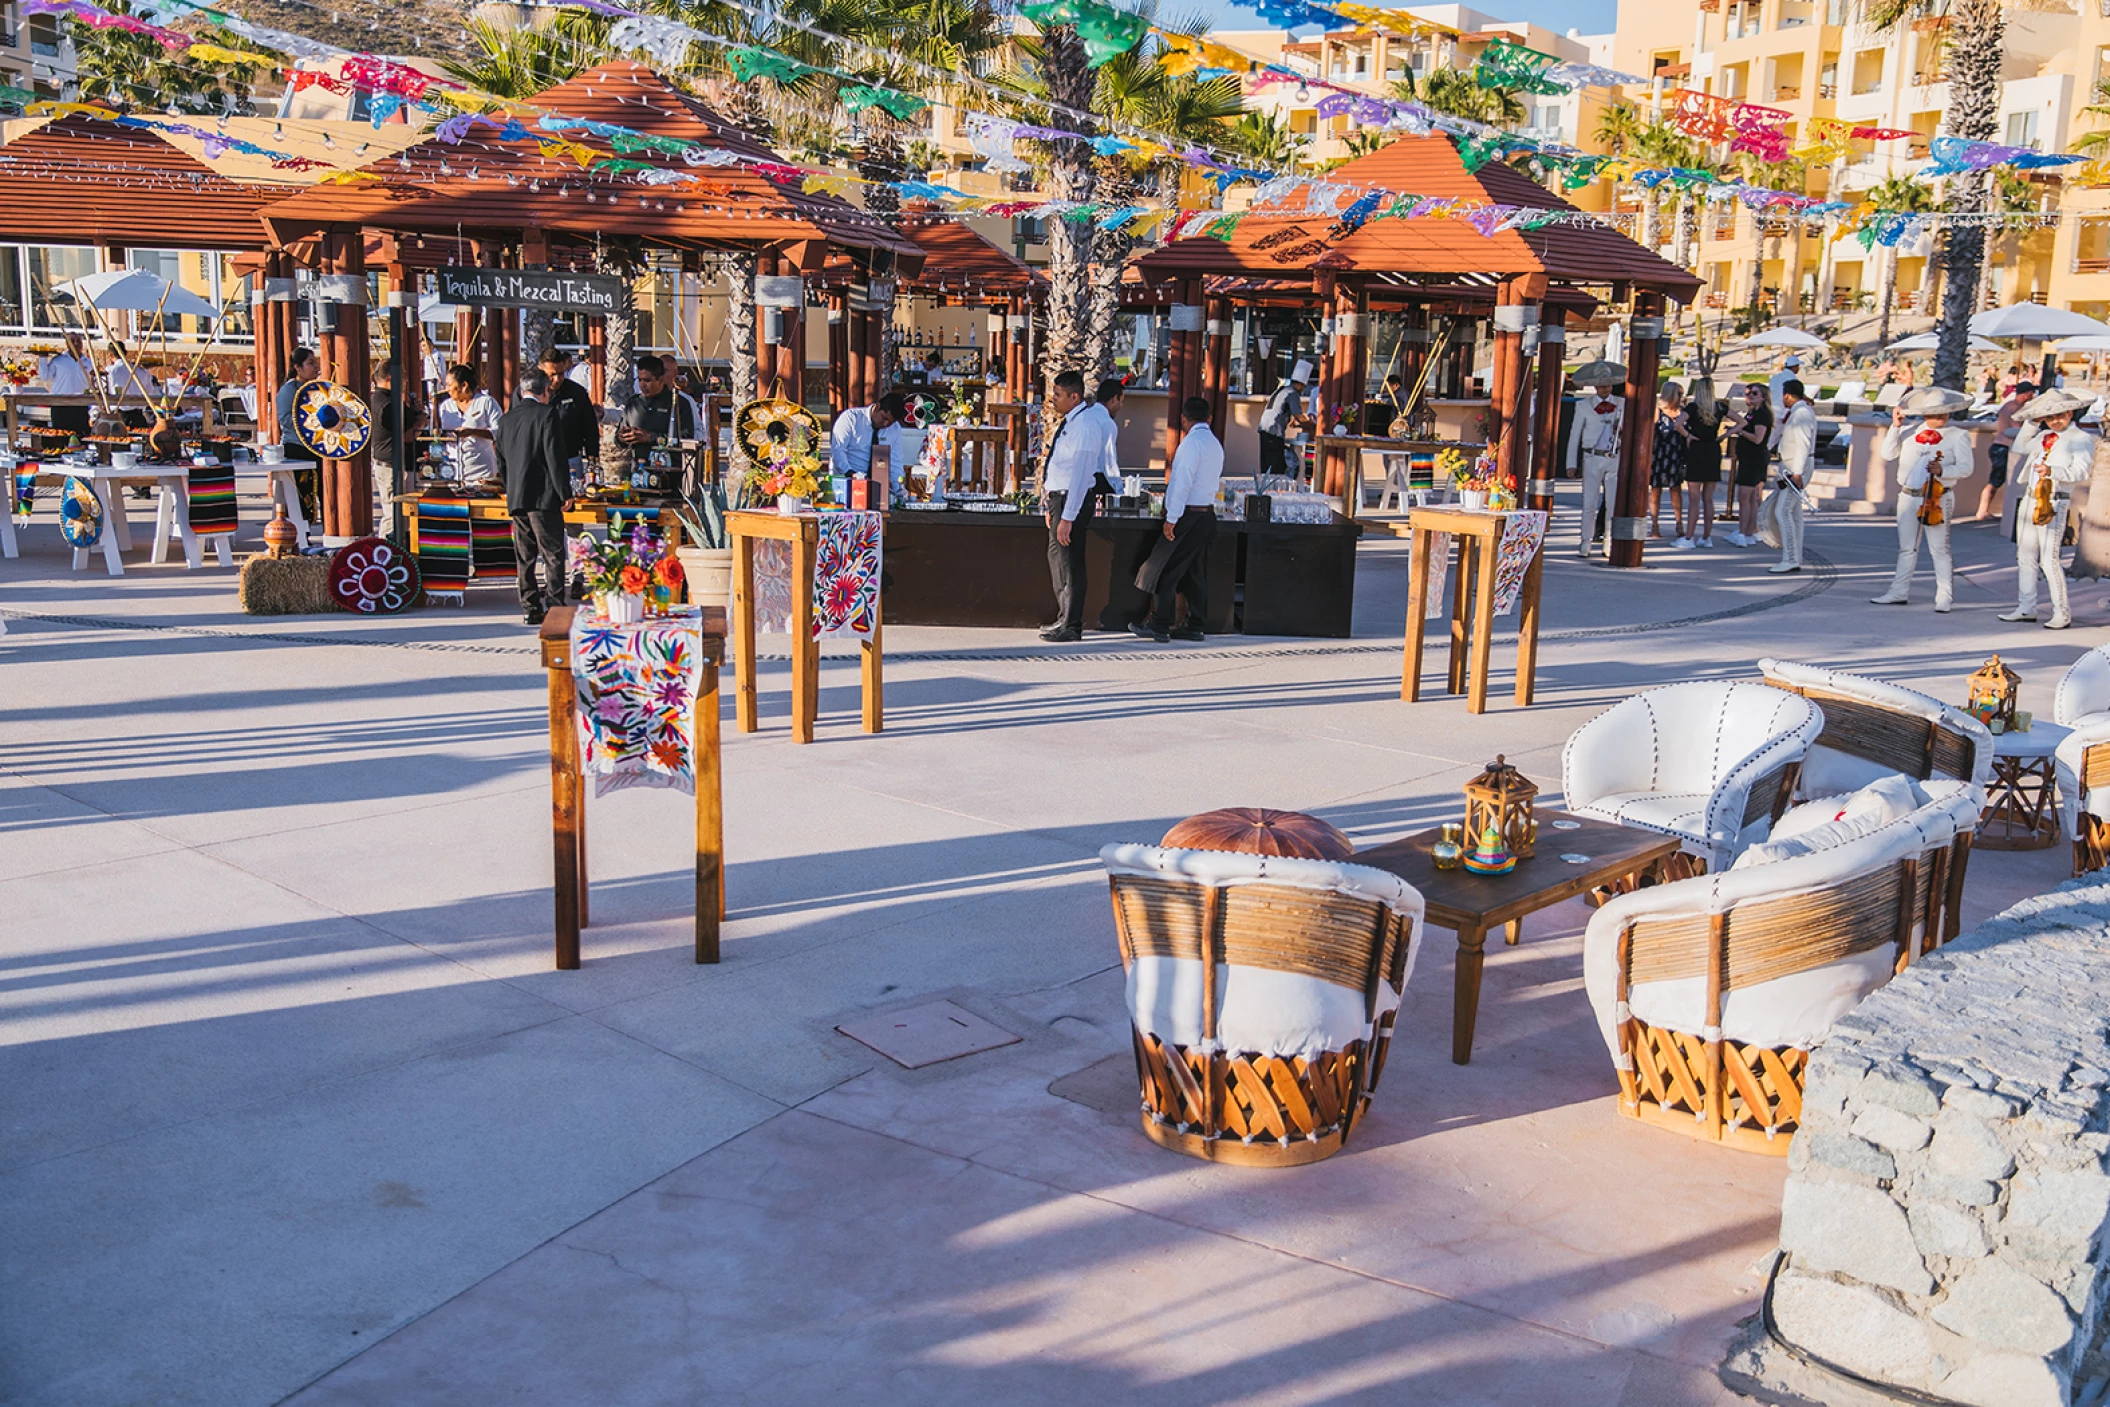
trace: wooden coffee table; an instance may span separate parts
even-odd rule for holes
[[[1504,876],[1481,876],[1466,870],[1437,870],[1429,853],[1441,830],[1424,831],[1355,854],[1353,863],[1389,872],[1411,883],[1424,897],[1426,922],[1455,931],[1458,943],[1454,990],[1453,1062],[1462,1065],[1470,1062],[1487,931],[1506,924],[1508,943],[1518,942],[1523,917],[1601,885],[1613,883],[1644,872],[1677,854],[1681,845],[1676,837],[1560,812],[1540,812],[1536,853]],[[1588,860],[1571,864],[1563,855],[1586,855]]]

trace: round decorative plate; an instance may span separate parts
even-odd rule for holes
[[[417,600],[420,590],[420,577],[413,557],[382,537],[362,537],[338,550],[331,559],[327,580],[329,598],[339,607],[355,613],[374,614],[402,612]]]
[[[1200,814],[1179,822],[1167,832],[1160,844],[1167,848],[1225,851],[1321,860],[1346,860],[1354,854],[1353,841],[1329,823],[1302,813],[1254,807],[1232,807]]]
[[[103,524],[102,506],[89,483],[75,477],[68,477],[65,482],[60,504],[62,534],[69,545],[82,550],[93,548],[100,540]]]
[[[294,396],[294,431],[300,445],[322,459],[338,460],[350,457],[366,447],[371,434],[371,417],[367,404],[344,385],[320,379],[303,384]]]

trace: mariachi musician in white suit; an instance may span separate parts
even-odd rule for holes
[[[2027,434],[2018,438],[2016,447],[2024,452],[2020,467],[2012,475],[2020,490],[2016,511],[2018,586],[2017,608],[1998,617],[2005,622],[2032,622],[2036,620],[2037,575],[2042,570],[2052,603],[2052,617],[2044,623],[2047,629],[2065,629],[2071,624],[2066,578],[2061,553],[2073,486],[2090,478],[2095,446],[2094,438],[2073,424],[2073,416],[2090,402],[2060,389],[2042,393],[2024,407],[2018,418],[2032,423]]]
[[[1882,457],[1895,462],[1898,488],[1896,515],[1899,547],[1895,576],[1887,592],[1873,599],[1874,604],[1905,605],[1924,534],[1935,572],[1935,612],[1948,613],[1953,605],[1953,568],[1949,525],[1955,514],[1955,487],[1972,472],[1975,453],[1968,433],[1950,423],[1950,416],[1969,407],[1972,398],[1961,392],[1934,386],[1909,391],[1893,410],[1892,425],[1881,446]],[[1906,424],[1907,415],[1921,417],[1917,425]]]
[[[1577,555],[1587,557],[1592,549],[1600,504],[1607,504],[1607,518],[1616,515],[1617,507],[1611,500],[1616,493],[1626,406],[1623,398],[1610,392],[1612,387],[1625,385],[1626,369],[1615,363],[1601,360],[1584,365],[1574,373],[1573,381],[1591,393],[1579,398],[1567,446],[1566,463],[1570,471],[1580,469],[1582,478],[1582,510]]]

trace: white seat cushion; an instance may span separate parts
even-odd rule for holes
[[[1579,811],[1624,824],[1694,839],[1705,840],[1705,812],[1710,795],[1706,793],[1620,792],[1601,797]]]
[[[1723,1000],[1723,1030],[1739,1043],[1807,1049],[1823,1038],[1838,1019],[1893,976],[1896,951],[1887,944],[1836,962],[1745,988],[1732,989]],[[1678,1030],[1690,1024],[1693,1013],[1705,1010],[1706,978],[1696,977],[1635,985],[1630,991],[1629,1004],[1634,1016],[1649,1025]]]
[[[1218,964],[1218,1047],[1229,1054],[1255,1053],[1308,1059],[1326,1051],[1338,1051],[1374,1033],[1374,1022],[1365,1019],[1364,993],[1321,979],[1242,964]],[[1126,978],[1129,1010],[1138,1028],[1170,1044],[1203,1049],[1201,962],[1197,959],[1138,955]],[[1402,996],[1385,981],[1379,981],[1375,1017],[1398,1008]]]

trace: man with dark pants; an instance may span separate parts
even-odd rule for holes
[[[1132,634],[1163,644],[1173,639],[1202,642],[1208,611],[1207,576],[1209,550],[1216,532],[1215,504],[1224,462],[1224,450],[1210,428],[1211,404],[1206,398],[1191,397],[1180,408],[1185,429],[1168,474],[1162,535],[1170,546],[1154,581],[1155,600],[1151,621],[1131,624]],[[1177,630],[1171,629],[1177,595],[1187,598],[1187,622]]]
[[[531,368],[520,375],[516,400],[500,419],[494,437],[512,519],[518,590],[526,624],[539,625],[549,610],[564,603],[566,593],[564,507],[569,491],[569,472],[562,431],[550,402],[551,380],[543,370]]]
[[[1086,543],[1093,514],[1097,477],[1111,461],[1110,419],[1086,401],[1082,373],[1069,369],[1057,375],[1047,405],[1060,418],[1050,438],[1041,477],[1048,533],[1048,559],[1059,618],[1041,632],[1041,638],[1051,643],[1075,642],[1082,638],[1086,573]]]
[[[1301,359],[1296,362],[1289,380],[1278,387],[1265,404],[1258,427],[1260,450],[1259,473],[1264,476],[1290,476],[1287,441],[1289,436],[1304,420],[1303,405],[1312,373],[1311,363]]]
[[[289,363],[290,375],[276,390],[274,403],[279,438],[287,459],[311,459],[311,453],[301,442],[296,431],[294,406],[296,394],[302,386],[321,377],[321,362],[313,350],[303,347],[296,349]],[[303,512],[310,525],[320,525],[322,521],[319,465],[292,471]]]

